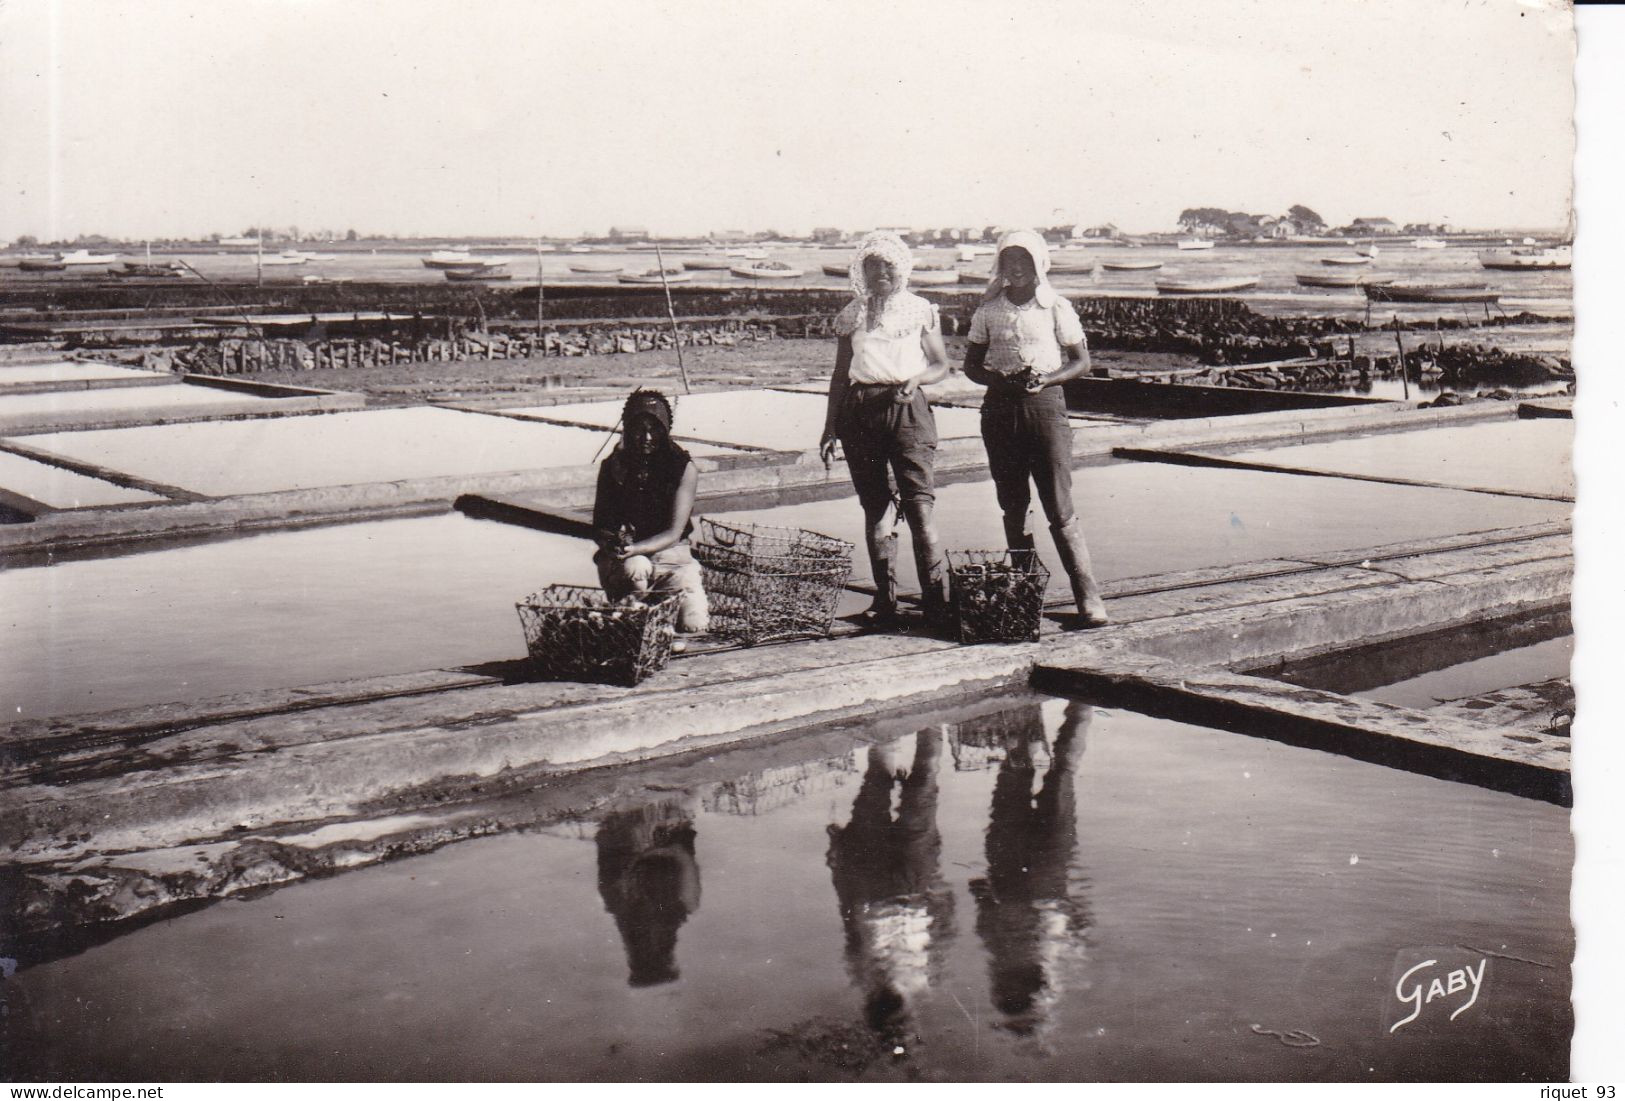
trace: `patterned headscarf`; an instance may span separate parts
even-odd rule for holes
[[[1046,309],[1052,306],[1056,298],[1056,293],[1050,285],[1047,276],[1051,263],[1047,245],[1041,236],[1033,230],[1023,229],[1005,232],[999,239],[991,277],[982,301],[992,301],[1004,293],[1005,287],[1000,262],[1003,253],[1008,247],[1025,249],[1032,258],[1037,275],[1037,286],[1034,297],[1038,305]]]
[[[875,256],[892,265],[896,273],[899,293],[903,290],[913,269],[914,259],[908,247],[897,234],[878,230],[865,235],[849,267],[849,283],[855,299],[866,304],[869,294],[863,271],[863,261],[868,256]]]
[[[668,399],[658,391],[647,389],[637,389],[628,397],[623,408],[623,422],[629,422],[633,415],[641,414],[653,417],[669,434],[673,421],[673,413]]]

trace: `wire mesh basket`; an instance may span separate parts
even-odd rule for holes
[[[995,641],[1034,641],[1038,639],[1049,573],[1034,551],[951,551],[947,553],[949,580],[949,603],[959,643]]]
[[[704,585],[709,600],[712,632],[751,645],[774,639],[829,634],[840,595],[850,574],[853,544],[811,531],[758,525],[732,526],[701,518],[701,538],[691,549],[702,567]]]
[[[538,675],[545,679],[596,681],[632,686],[666,666],[670,656],[679,601],[674,593],[650,604],[637,601],[620,603],[609,600],[602,590],[572,585],[551,585],[531,595],[517,605],[529,655]]]

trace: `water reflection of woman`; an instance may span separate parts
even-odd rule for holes
[[[599,891],[607,911],[613,916],[625,946],[631,986],[640,987],[672,982],[680,976],[675,957],[678,929],[700,905],[700,884],[692,810],[686,800],[666,800],[608,814],[601,821],[596,835]]]
[[[1034,794],[1034,750],[1043,746],[1045,730],[1041,707],[1033,703],[1025,731],[1004,729],[1005,755],[995,781],[990,821],[986,836],[987,876],[969,884],[977,908],[976,929],[988,952],[993,1004],[1001,1016],[1000,1027],[1022,1036],[1041,1037],[1053,1023],[1053,1013],[1073,963],[1082,958],[1088,919],[1082,900],[1072,897],[1068,877],[1077,840],[1074,776],[1085,747],[1092,707],[1069,701],[1038,791]]]
[[[914,1003],[938,975],[952,928],[953,898],[940,873],[941,839],[936,820],[942,733],[934,728],[915,735],[912,762],[906,766],[893,747],[872,747],[847,826],[829,826],[830,844],[827,857],[846,935],[846,957],[854,983],[863,991],[865,1018],[870,1027],[890,1042],[904,1042]],[[894,819],[890,808],[894,786],[900,789],[899,809]]]

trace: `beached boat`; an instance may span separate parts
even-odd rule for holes
[[[475,268],[452,268],[444,269],[443,273],[448,281],[463,282],[479,282],[508,280],[512,278],[512,273],[499,266],[490,266],[482,265]]]
[[[682,258],[682,266],[688,271],[727,271],[732,265],[732,261],[725,257],[703,256]]]
[[[963,270],[958,273],[958,283],[963,284],[986,286],[991,278],[991,271],[979,271]]]
[[[620,273],[625,265],[615,263],[611,261],[602,261],[600,262],[574,262],[569,265],[569,270],[577,274],[600,275],[607,275]]]
[[[1352,255],[1323,257],[1319,260],[1323,265],[1336,266],[1350,266],[1367,265],[1371,263],[1373,258],[1367,255]]]
[[[637,273],[620,274],[617,278],[620,283],[638,285],[661,285],[688,282],[693,279],[693,274],[678,267],[667,267],[663,269],[650,269]]]
[[[1093,261],[1082,263],[1076,261],[1052,263],[1048,271],[1049,276],[1086,276],[1093,275],[1095,268]]]
[[[922,270],[917,268],[910,274],[909,283],[918,286],[935,286],[956,284],[959,280],[959,273],[952,271],[941,271],[928,269]]]
[[[957,254],[958,260],[962,262],[971,262],[980,257],[996,254],[996,248],[992,246],[979,244],[966,244],[958,247]]]
[[[265,256],[258,258],[258,263],[263,266],[296,266],[306,264],[307,258],[296,250],[286,250],[272,256]]]
[[[1208,250],[1215,247],[1215,242],[1209,239],[1193,238],[1188,238],[1177,241],[1177,248],[1182,251]]]
[[[482,266],[484,260],[474,256],[466,248],[458,250],[437,250],[421,260],[424,267],[436,270],[444,270]]]
[[[70,252],[59,254],[57,258],[66,267],[84,266],[106,266],[115,262],[118,258],[117,254],[94,254],[85,249],[80,249]]]
[[[1308,287],[1327,288],[1352,288],[1370,285],[1382,286],[1394,282],[1394,276],[1362,274],[1301,273],[1295,277],[1299,285]]]
[[[760,279],[787,279],[798,278],[803,275],[803,270],[779,261],[760,260],[749,264],[732,266],[730,270],[735,276]]]
[[[1412,242],[1413,248],[1417,249],[1432,250],[1444,249],[1448,246],[1445,241],[1434,238],[1417,238]]]
[[[1376,302],[1411,303],[1497,303],[1500,296],[1499,292],[1486,289],[1483,284],[1429,285],[1410,284],[1406,285],[1383,285],[1365,284],[1363,288],[1368,298]]]
[[[820,267],[824,275],[839,278],[848,278],[850,274],[850,267],[846,264],[825,264]]]
[[[1203,294],[1226,293],[1249,289],[1258,285],[1260,276],[1239,276],[1235,277],[1200,280],[1157,280],[1155,285],[1160,294]]]
[[[1353,247],[1356,254],[1370,259],[1374,259],[1378,256],[1379,249],[1376,243],[1370,241],[1358,243]]]
[[[41,257],[24,257],[18,262],[18,266],[21,271],[38,272],[61,271],[67,267],[62,260],[53,256],[43,256]]]
[[[1519,248],[1482,250],[1479,254],[1480,265],[1486,269],[1506,271],[1570,269],[1572,265],[1572,249],[1569,245],[1547,248]]]
[[[1161,261],[1151,260],[1105,260],[1100,263],[1102,268],[1109,271],[1146,271],[1158,269],[1163,266]]]
[[[731,258],[752,261],[760,261],[768,259],[766,249],[756,248],[740,248],[727,250],[726,255]]]
[[[184,277],[188,272],[176,262],[161,263],[125,261],[120,269],[113,270],[110,274],[122,278],[153,277]]]

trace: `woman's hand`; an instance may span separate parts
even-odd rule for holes
[[[835,436],[826,432],[821,440],[819,449],[821,457],[826,466],[832,463],[836,458],[840,457],[839,441]]]
[[[894,392],[894,401],[898,404],[909,404],[920,387],[915,379],[898,386]]]
[[[1022,384],[1027,393],[1032,394],[1040,391],[1050,384],[1047,375],[1037,371],[1029,371],[1021,377]]]

